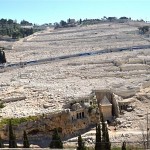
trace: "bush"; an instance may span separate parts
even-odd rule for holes
[[[141,34],[144,34],[148,32],[149,30],[149,26],[142,26],[144,27],[140,27],[138,28]]]
[[[36,116],[30,116],[28,117],[16,118],[12,118],[11,121],[12,125],[18,125],[24,122],[30,121],[37,120],[38,117]],[[10,118],[4,118],[0,121],[0,125],[1,127],[9,123]]]
[[[4,108],[5,106],[1,101],[0,104],[0,108]]]

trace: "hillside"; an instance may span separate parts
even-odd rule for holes
[[[38,60],[45,58],[50,58],[81,53],[94,52],[98,50],[127,47],[131,47],[130,50],[116,52],[112,52],[96,55],[89,55],[52,61],[34,65],[30,64],[20,68],[7,69],[4,72],[0,73],[0,100],[7,102],[5,107],[1,109],[0,115],[3,117],[18,117],[29,116],[53,112],[64,109],[72,100],[88,96],[93,90],[108,89],[125,99],[132,98],[135,100],[135,112],[127,112],[120,118],[124,118],[124,122],[128,121],[132,122],[133,126],[130,125],[129,128],[140,128],[135,122],[135,120],[142,120],[137,114],[142,114],[143,121],[145,122],[145,115],[148,109],[149,111],[150,85],[150,49],[132,49],[132,47],[145,45],[149,45],[149,39],[138,34],[138,28],[142,23],[131,22],[126,24],[103,24],[61,29],[56,30],[50,29],[40,32],[35,33],[30,36],[13,43],[12,48],[12,50],[5,50],[8,63],[15,63]],[[12,44],[12,43],[4,43],[7,44]]]

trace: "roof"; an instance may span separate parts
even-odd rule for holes
[[[103,105],[112,105],[106,96],[103,96],[105,97],[101,100],[100,104]]]
[[[82,107],[80,104],[80,103],[76,103],[72,105],[71,109],[75,111],[83,108]]]

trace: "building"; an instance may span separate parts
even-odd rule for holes
[[[118,117],[119,113],[119,110],[118,103],[115,97],[114,93],[113,93],[109,90],[96,90],[94,91],[96,96],[97,102],[99,106],[99,109],[102,111],[104,118],[105,121],[112,121],[113,117]]]

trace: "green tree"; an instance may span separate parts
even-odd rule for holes
[[[3,140],[2,139],[0,135],[0,148],[4,148]]]
[[[23,136],[23,148],[29,148],[30,146],[29,141],[27,136],[26,131],[24,131]]]
[[[126,142],[124,141],[122,145],[122,150],[126,150]]]
[[[56,129],[55,128],[53,133],[51,142],[49,146],[51,148],[62,149],[63,148],[63,144],[60,137],[58,133],[58,130]]]
[[[61,26],[63,27],[67,25],[67,23],[65,21],[61,20],[60,23]]]
[[[20,36],[20,32],[18,31],[14,31],[12,34],[12,38],[14,39],[18,39]]]
[[[0,50],[0,63],[6,63],[6,61],[5,52],[2,50]]]
[[[144,34],[148,32],[149,30],[149,26],[142,26],[144,27],[140,27],[138,28],[141,34]]]
[[[101,132],[102,132],[101,128],[101,124],[99,123],[100,124],[96,125],[96,137],[95,150],[101,150],[102,148],[102,137]]]
[[[82,19],[80,19],[79,23],[81,24],[82,23]]]
[[[80,134],[78,137],[78,145],[77,150],[86,150],[86,147],[85,146],[82,138]]]
[[[102,112],[100,109],[100,119],[101,123],[96,127],[97,132],[96,130],[97,133],[96,138],[96,144],[98,145],[95,145],[95,150],[100,150],[98,149],[106,150],[104,149],[111,150],[111,144],[109,139],[109,135],[107,126],[104,120],[104,117]]]
[[[109,135],[107,126],[106,125],[105,132],[105,149],[110,150],[111,150],[111,145],[109,137]]]
[[[2,59],[2,63],[6,63],[6,60],[5,53],[6,52],[2,51],[2,57],[3,55]]]
[[[8,124],[9,130],[9,148],[17,148],[16,138],[14,132],[13,134],[13,130],[11,120],[9,120],[9,126]]]

